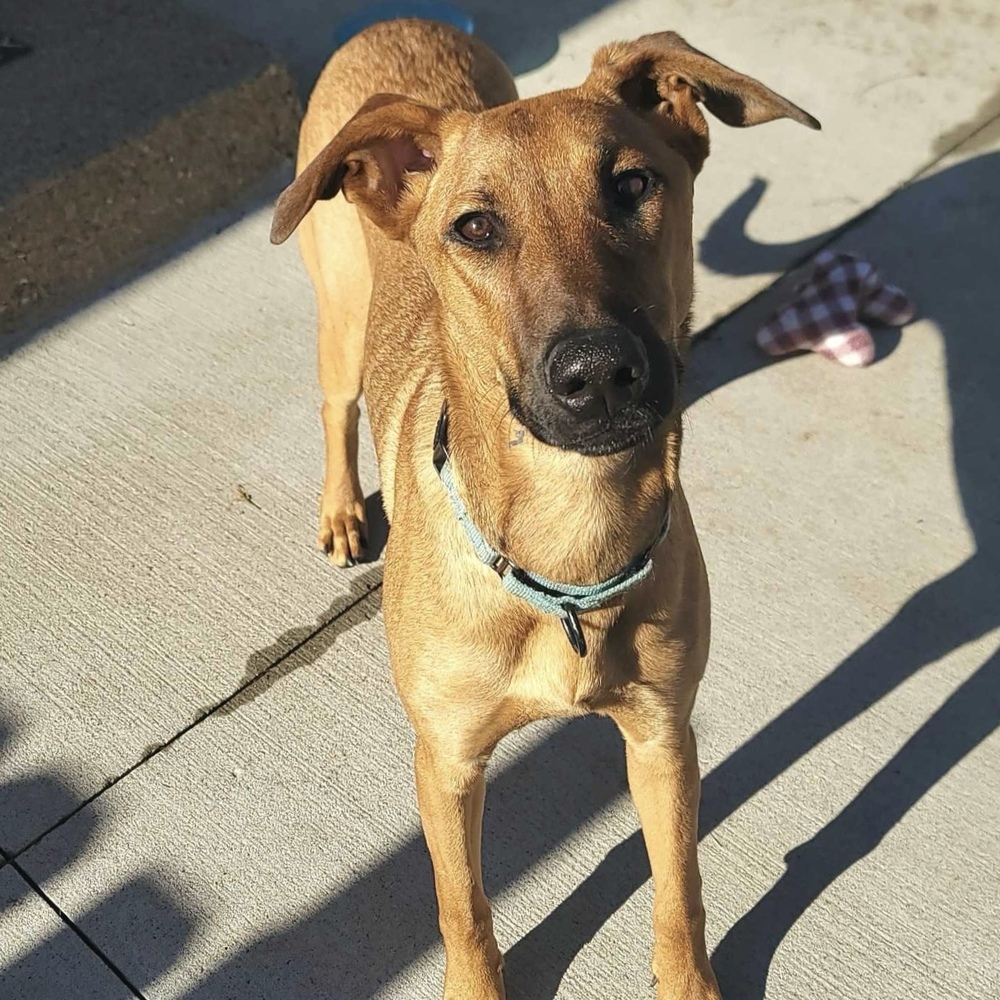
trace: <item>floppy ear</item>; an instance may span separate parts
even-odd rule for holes
[[[632,43],[616,43],[603,47],[594,57],[591,73],[581,89],[591,97],[621,103],[641,114],[652,114],[667,130],[670,138],[687,157],[697,173],[708,153],[708,127],[697,103],[701,103],[716,117],[728,125],[739,127],[755,125],[781,118],[789,118],[816,130],[821,125],[814,117],[754,79],[733,70],[692,47],[674,31],[645,35]]]
[[[403,238],[420,204],[410,186],[410,175],[433,171],[440,153],[440,125],[444,112],[394,94],[379,94],[370,98],[318,155],[280,195],[273,217],[270,238],[272,243],[280,244],[288,238],[317,200],[333,199],[342,189],[348,201],[356,202],[376,224],[392,238]]]

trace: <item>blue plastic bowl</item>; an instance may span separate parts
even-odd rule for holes
[[[441,0],[386,0],[365,7],[344,19],[336,29],[334,35],[334,46],[340,47],[351,38],[374,23],[401,18],[419,17],[449,24],[469,34],[473,34],[474,24],[472,16],[459,8]]]

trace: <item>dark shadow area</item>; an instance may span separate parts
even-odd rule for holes
[[[467,0],[463,5],[475,18],[476,30],[502,57],[515,75],[528,72],[546,64],[558,51],[560,34],[580,22],[598,13],[610,4],[613,0],[557,0],[553,2],[539,3],[523,0],[500,4],[487,0]],[[662,23],[648,26],[650,31],[662,30],[670,26],[671,13],[665,10]]]
[[[121,288],[183,255],[197,246],[219,235],[225,230],[259,209],[272,206],[284,184],[290,176],[290,172],[279,171],[250,190],[235,204],[214,211],[186,227],[183,234],[164,243],[147,247],[136,262],[98,282],[96,286],[80,296],[73,296],[67,301],[57,295],[54,305],[19,318],[13,332],[0,332],[0,364],[29,342]]]
[[[365,498],[365,509],[367,524],[367,561],[374,562],[381,558],[388,540],[389,526],[383,504],[381,489]]]
[[[43,773],[27,778],[15,779],[8,777],[0,781],[0,856],[14,857],[39,831],[32,826],[31,818],[34,814],[67,816],[77,805],[79,800],[58,776],[48,773]],[[0,767],[6,772],[9,747],[21,727],[11,712],[0,701]],[[87,820],[74,828],[71,849],[74,856],[82,854],[91,841],[94,828],[101,820],[101,805],[97,804]]]
[[[301,99],[306,99],[317,74],[335,48],[338,27],[348,17],[375,4],[356,0],[255,0],[241,5],[218,0],[170,0],[148,5],[119,0],[83,5],[70,0],[39,0],[9,12],[2,29],[33,48],[29,56],[4,65],[0,134],[14,138],[0,164],[0,300],[0,357],[62,319],[166,261],[255,208],[271,202],[282,186],[279,170],[293,155],[298,116],[281,63],[291,70]],[[557,50],[560,33],[604,8],[610,0],[564,0],[543,6],[520,0],[499,9],[491,0],[471,0],[463,7],[474,19],[478,33],[499,50],[515,73],[542,66]]]
[[[26,56],[31,53],[31,47],[8,35],[0,34],[0,67],[19,58]]]
[[[316,661],[327,652],[341,635],[377,614],[381,606],[379,590],[382,582],[382,568],[369,567],[350,577],[348,594],[340,597],[312,624],[303,625],[283,632],[272,645],[253,652],[246,662],[243,687],[216,710],[222,715],[228,715],[257,699],[285,676]]]
[[[0,133],[15,140],[0,159],[0,204],[17,191],[115,146],[120,140],[142,134],[155,122],[213,91],[228,87],[262,71],[270,60],[266,48],[171,0],[146,5],[117,0],[92,5],[69,0],[33,0],[5,12],[3,29],[34,48],[30,56],[3,67]]]
[[[382,5],[382,0],[257,0],[237,5],[225,0],[183,0],[185,6],[211,15],[239,32],[264,44],[288,65],[299,86],[301,96],[305,97],[334,48],[342,22],[369,8]],[[501,4],[488,0],[450,0],[451,4],[472,16],[475,31],[501,55],[516,75],[541,67],[557,53],[561,33],[610,5],[611,0],[553,0],[547,3],[533,3],[528,0],[514,0]],[[649,27],[653,31],[669,26],[666,13],[663,24]]]
[[[29,1000],[65,1000],[70,997],[132,998],[161,975],[184,953],[194,927],[161,887],[161,877],[152,873],[133,879],[109,895],[94,886],[96,901],[75,921],[79,927],[90,924],[104,928],[126,949],[118,952],[125,965],[133,956],[127,950],[149,950],[136,928],[155,928],[156,948],[144,965],[150,975],[144,980],[129,979],[117,970],[99,968],[102,960],[91,949],[88,939],[53,912],[52,920],[57,922],[60,930],[17,960],[0,967],[0,997]],[[15,857],[20,845],[34,832],[27,829],[26,822],[37,803],[45,803],[47,812],[55,801],[63,816],[75,811],[81,803],[57,774],[44,772],[30,778],[0,783],[0,835],[4,842],[0,855],[0,909],[13,909],[36,893]],[[65,869],[87,855],[106,820],[102,804],[97,802],[73,824],[59,868]],[[16,728],[7,712],[0,708],[0,763]],[[59,873],[43,861],[33,866],[29,877],[37,885]],[[100,986],[79,977],[96,972],[100,972]],[[34,905],[48,908],[49,904],[38,896]]]
[[[135,927],[155,927],[157,931],[157,960],[162,962],[148,981],[131,981],[116,969],[101,967],[102,961],[83,937],[65,923],[60,923],[58,931],[20,959],[0,969],[0,996],[27,1000],[66,1000],[70,998],[92,998],[102,1000],[137,997],[182,954],[190,935],[190,929],[181,913],[159,887],[157,877],[144,877],[133,880],[86,911],[79,918],[79,925],[95,922],[103,926],[116,923],[123,935],[122,942],[136,940]],[[16,874],[24,890],[16,895],[0,895],[0,906],[15,906],[34,890]],[[126,912],[139,923],[128,928],[119,924],[119,914]],[[172,926],[166,925],[169,918],[176,922]],[[128,957],[119,952],[119,959]]]
[[[69,304],[79,308],[123,281],[159,265],[193,237],[203,239],[214,212],[229,216],[278,191],[278,174],[293,154],[300,110],[292,81],[264,46],[173,0],[148,5],[119,0],[88,4],[67,0],[35,0],[6,13],[4,28],[33,47],[30,55],[3,67],[0,132],[6,139],[0,170],[0,348],[6,353],[8,334],[20,340],[42,325],[52,323]]]

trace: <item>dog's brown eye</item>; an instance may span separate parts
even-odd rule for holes
[[[614,179],[614,185],[615,199],[622,208],[631,208],[637,206],[649,192],[652,186],[652,176],[644,170],[629,170],[617,175]]]
[[[481,213],[472,213],[459,218],[454,225],[454,230],[461,240],[468,244],[481,246],[493,242],[497,234],[497,228],[494,220],[491,216]]]

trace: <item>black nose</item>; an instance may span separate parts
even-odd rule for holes
[[[640,398],[649,383],[649,361],[641,342],[629,330],[615,329],[574,333],[557,341],[550,351],[545,366],[546,384],[555,399],[580,419],[612,417],[624,407]]]

